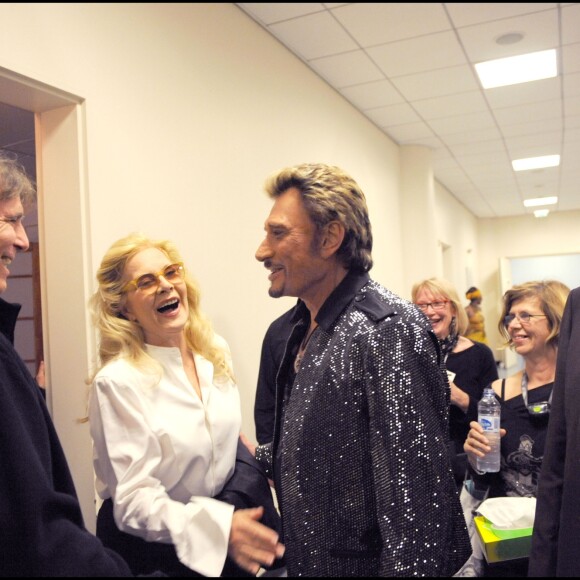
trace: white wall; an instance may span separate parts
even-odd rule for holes
[[[498,265],[500,258],[510,258],[575,253],[580,251],[580,212],[576,211],[552,212],[545,218],[538,219],[531,216],[495,219],[483,219],[478,221],[479,275],[480,285],[484,298],[482,306],[486,320],[486,328],[498,359],[502,340],[497,329],[497,324],[501,311],[501,292]]]
[[[203,307],[230,344],[243,399],[244,430],[253,438],[253,404],[261,341],[268,323],[295,302],[291,299],[269,299],[266,271],[253,259],[271,203],[262,191],[266,176],[284,166],[306,161],[325,162],[340,165],[357,179],[367,195],[376,243],[374,276],[396,291],[405,291],[399,224],[398,147],[233,4],[0,4],[0,19],[7,30],[0,38],[0,65],[19,80],[68,96],[78,111],[63,108],[61,128],[78,138],[78,150],[54,146],[62,137],[58,114],[40,115],[39,163],[51,164],[50,170],[38,174],[41,197],[40,236],[46,247],[45,295],[46,323],[49,345],[49,397],[53,416],[70,462],[89,527],[94,525],[90,439],[87,427],[75,421],[85,415],[85,378],[95,351],[91,331],[86,329],[86,299],[94,288],[94,272],[105,250],[115,239],[135,230],[176,241],[203,289]],[[34,99],[22,104],[15,95],[10,103],[40,112]],[[78,184],[69,203],[61,185]],[[72,260],[75,268],[64,268]]]
[[[435,191],[436,199],[435,220],[437,231],[437,240],[449,248],[445,251],[450,253],[448,273],[441,271],[438,275],[446,278],[452,282],[456,288],[461,299],[469,287],[478,284],[473,280],[477,275],[477,266],[479,258],[477,235],[477,226],[478,220],[440,184],[436,182]]]
[[[85,377],[95,353],[94,338],[87,324],[86,299],[94,289],[94,273],[106,248],[117,238],[137,229],[155,237],[169,237],[177,243],[202,287],[204,309],[230,344],[243,399],[243,428],[251,438],[254,433],[252,412],[261,341],[268,324],[295,301],[290,298],[275,300],[268,297],[266,272],[254,259],[270,204],[262,189],[266,176],[284,166],[306,161],[338,164],[354,176],[366,193],[375,240],[373,277],[408,298],[411,285],[404,256],[411,250],[423,267],[412,271],[421,277],[441,274],[427,258],[440,241],[450,246],[454,282],[462,289],[464,271],[476,269],[474,283],[487,291],[493,280],[499,248],[491,245],[484,225],[477,239],[478,222],[443,187],[435,186],[437,208],[432,236],[420,231],[404,236],[400,224],[408,221],[400,191],[401,173],[399,148],[241,10],[229,3],[181,4],[70,4],[0,4],[0,74],[11,71],[18,87],[33,86],[72,104],[61,111],[39,114],[41,163],[47,166],[39,175],[40,242],[45,244],[44,303],[49,346],[49,389],[53,416],[71,466],[88,526],[94,528],[91,452],[87,426],[74,421],[85,414]],[[34,97],[23,103],[20,89],[11,94],[11,104],[39,112],[45,111]],[[553,231],[562,240],[566,227],[578,234],[570,222]]]

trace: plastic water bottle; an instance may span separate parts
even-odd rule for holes
[[[485,388],[481,399],[478,404],[478,422],[483,428],[485,436],[488,438],[491,449],[484,457],[477,457],[477,469],[484,472],[499,472],[500,468],[500,425],[501,407],[492,388]]]

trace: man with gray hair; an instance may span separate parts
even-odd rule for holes
[[[24,576],[131,576],[129,567],[115,552],[105,549],[100,541],[85,528],[71,474],[60,443],[38,385],[6,336],[13,332],[18,309],[12,309],[6,301],[0,308],[0,390],[0,526],[0,575],[9,577]],[[33,185],[22,167],[5,153],[0,152],[0,293],[6,289],[10,266],[17,253],[28,249],[29,242],[23,223],[24,212],[36,201],[36,193]]]
[[[289,330],[281,362],[275,372],[275,418],[272,442],[256,447],[245,441],[273,478],[281,512],[288,576],[451,576],[460,569],[472,551],[447,453],[449,389],[444,377],[439,346],[428,320],[416,307],[371,279],[368,273],[372,266],[372,234],[365,197],[357,183],[341,169],[323,164],[303,164],[278,171],[265,185],[274,204],[265,222],[265,237],[255,256],[269,271],[270,297],[297,296],[298,302],[285,319]]]

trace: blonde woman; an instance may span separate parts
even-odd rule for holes
[[[492,350],[486,345],[463,336],[467,329],[467,317],[456,290],[450,282],[444,279],[430,278],[417,283],[412,287],[412,300],[428,318],[439,341],[444,357],[450,385],[450,410],[449,417],[452,465],[457,485],[461,488],[467,468],[467,460],[463,447],[469,428],[470,421],[477,419],[477,405],[486,386],[499,377]]]
[[[524,368],[506,378],[494,381],[492,387],[501,405],[501,464],[499,474],[483,474],[477,471],[477,458],[483,457],[491,450],[482,428],[476,421],[472,422],[464,447],[468,456],[472,478],[479,489],[488,488],[488,497],[512,496],[517,497],[536,497],[550,415],[552,390],[555,377],[560,328],[569,288],[559,281],[548,280],[527,282],[513,287],[504,294],[502,315],[498,326],[508,345],[524,359]],[[495,574],[510,576],[527,576],[527,560],[512,563],[506,562],[492,567]],[[486,576],[491,571],[485,567]]]
[[[94,376],[89,401],[89,416],[98,494],[104,500],[97,517],[97,534],[105,544],[123,555],[137,576],[159,570],[170,576],[255,575],[261,566],[270,566],[284,549],[278,542],[278,534],[258,521],[263,516],[263,508],[234,510],[233,506],[216,498],[233,475],[241,423],[240,400],[227,343],[213,331],[208,320],[201,314],[199,289],[189,275],[175,246],[168,241],[155,241],[136,233],[114,243],[104,257],[97,274],[98,288],[91,301],[95,323],[100,335],[100,366]]]

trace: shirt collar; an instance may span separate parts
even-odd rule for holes
[[[359,290],[366,285],[370,278],[368,272],[363,272],[356,270],[350,270],[345,277],[332,292],[321,307],[316,317],[316,321],[325,331],[329,330],[334,322],[347,305],[352,301]],[[291,318],[292,323],[304,318],[309,317],[308,309],[300,299],[295,307],[296,309]]]

